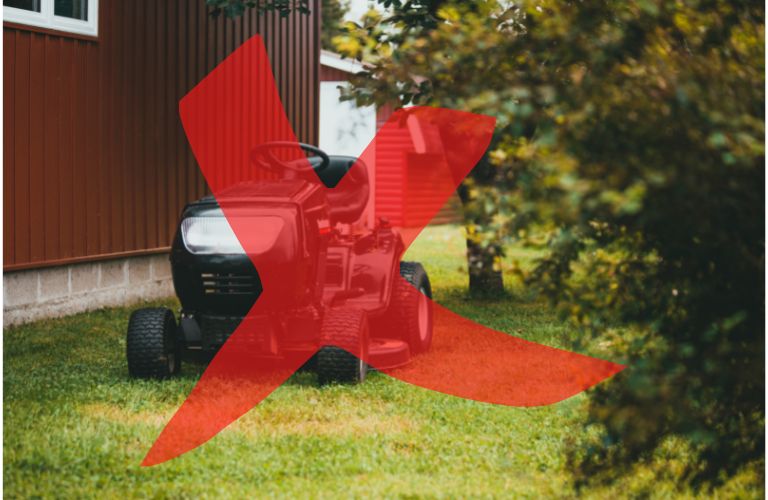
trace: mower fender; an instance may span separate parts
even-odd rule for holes
[[[202,334],[199,325],[194,317],[187,315],[182,315],[180,321],[180,326],[182,337],[186,343],[202,343]]]

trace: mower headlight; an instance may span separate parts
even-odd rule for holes
[[[210,255],[215,254],[244,254],[245,252],[228,221],[225,217],[190,217],[183,220],[181,224],[181,233],[184,244],[188,251],[194,254]],[[284,226],[284,220],[279,217],[266,216],[264,217],[242,217],[232,221],[235,226],[250,234],[245,235],[248,239],[248,253],[260,253],[269,249],[274,245]]]

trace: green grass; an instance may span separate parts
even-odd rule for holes
[[[162,382],[134,381],[127,377],[124,333],[131,308],[115,308],[6,329],[4,337],[4,486],[7,497],[297,497],[301,498],[378,497],[566,497],[576,495],[564,462],[567,443],[583,432],[587,397],[583,394],[548,407],[521,409],[483,404],[432,392],[375,373],[361,386],[318,387],[312,374],[298,374],[250,413],[202,447],[168,463],[145,469],[138,465],[155,438],[203,371],[201,366],[185,364],[181,378]],[[466,275],[461,234],[456,227],[429,228],[409,251],[408,258],[426,263],[438,301],[491,327],[559,347],[573,347],[574,337],[545,304],[537,303],[507,277],[513,291],[504,301],[480,302],[465,298]],[[692,496],[691,492],[675,483],[674,474],[687,459],[681,445],[615,484],[580,492],[594,498],[634,496]],[[742,473],[714,493],[721,497],[763,497],[761,475],[753,470]],[[513,250],[511,255],[525,262],[534,257],[530,251]]]

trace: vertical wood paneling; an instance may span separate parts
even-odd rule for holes
[[[89,105],[93,99],[101,95],[101,89],[99,83],[100,61],[96,45],[85,43],[85,64],[86,69],[85,84],[85,106],[86,111],[83,115],[85,119],[84,130],[82,140],[85,145],[84,151],[86,166],[85,182],[86,190],[86,248],[85,255],[95,255],[101,253],[100,249],[102,234],[100,223],[103,211],[100,194],[101,180],[104,174],[99,162],[100,154],[100,141],[93,140],[93,137],[99,137],[99,130],[100,116],[98,106]]]
[[[87,239],[87,177],[88,159],[85,153],[88,141],[87,134],[78,134],[77,131],[87,130],[88,103],[89,99],[86,93],[87,81],[87,45],[79,40],[74,46],[74,62],[72,69],[75,79],[75,92],[72,129],[71,129],[73,152],[73,169],[75,173],[73,179],[73,255],[86,255]]]
[[[45,119],[42,125],[43,135],[42,145],[44,153],[44,186],[31,186],[31,192],[34,196],[30,203],[41,203],[45,208],[45,260],[61,259],[59,231],[61,225],[59,207],[60,194],[59,183],[59,171],[61,167],[58,156],[60,152],[58,141],[60,137],[61,109],[60,102],[62,94],[59,89],[61,88],[61,39],[53,39],[44,44],[45,56],[44,103]],[[27,38],[27,33],[19,33],[19,38]],[[17,52],[17,61],[20,60]]]
[[[150,215],[159,213],[157,208],[158,192],[156,188],[155,173],[159,165],[157,159],[157,151],[160,146],[158,139],[161,131],[159,123],[156,119],[153,123],[144,124],[143,131],[144,135],[143,142],[146,146],[141,148],[142,154],[142,185],[144,193],[145,217],[146,224],[144,224],[146,243],[146,248],[153,248],[158,246],[158,217]],[[157,2],[146,6],[145,20],[147,31],[145,57],[144,64],[149,77],[143,79],[143,92],[146,104],[151,109],[156,109],[161,104],[153,87],[152,82],[156,79],[159,70],[157,46],[158,42],[158,29]]]
[[[74,173],[72,153],[72,141],[74,136],[73,123],[74,108],[73,103],[74,91],[76,84],[74,77],[72,52],[76,43],[65,43],[62,39],[59,45],[60,49],[61,65],[58,82],[60,95],[61,117],[59,121],[58,138],[54,140],[58,145],[59,179],[58,189],[59,193],[59,212],[58,216],[59,228],[59,257],[64,258],[71,258],[73,251],[73,207],[74,203],[73,182]]]
[[[30,60],[17,60],[14,69],[15,81],[13,85],[15,92],[16,98],[12,107],[14,120],[13,147],[13,162],[21,167],[13,172],[14,201],[20,208],[15,214],[15,229],[30,224],[29,211],[29,175],[30,141],[30,119],[29,115],[30,97],[30,90],[26,80],[29,76],[30,68]],[[15,241],[14,258],[28,258],[29,250],[29,237],[23,237]],[[30,41],[28,37],[17,37],[15,43],[15,53],[19,54],[29,50]]]
[[[136,201],[134,213],[137,221],[147,221],[147,198],[153,194],[148,190],[145,181],[149,175],[147,164],[149,160],[147,152],[151,139],[147,130],[147,113],[141,113],[139,109],[133,108],[133,139],[134,145],[132,149],[134,153],[130,170],[134,173],[133,186],[140,195],[135,197]],[[133,68],[134,80],[134,103],[144,99],[149,103],[149,79],[141,75],[142,70],[147,71],[146,61],[140,62],[134,58]],[[133,224],[136,241],[135,249],[149,248],[147,235],[149,223]],[[133,30],[137,31],[147,18],[147,4],[143,2],[136,2],[136,15],[134,19]],[[149,55],[146,35],[136,40],[136,50],[141,54]]]
[[[42,187],[46,181],[45,160],[45,153],[46,137],[44,133],[38,133],[36,139],[36,146],[30,150],[28,199],[29,213],[28,237],[29,243],[29,257],[16,255],[16,262],[38,262],[45,259],[45,247],[46,243],[45,230],[45,199],[42,195]],[[37,131],[44,131],[44,126],[46,113],[45,104],[45,36],[33,33],[30,37],[30,71],[29,84],[30,94],[38,97],[30,101],[30,123],[34,124]],[[15,237],[20,242],[26,239],[24,228],[16,226]],[[24,203],[17,201],[14,205],[14,210],[21,214],[25,210]],[[11,165],[22,176],[22,167],[14,162],[3,167],[8,169]],[[7,211],[4,220],[8,220]]]
[[[159,70],[153,81],[156,87],[155,92],[158,98],[157,107],[158,113],[156,117],[160,128],[157,146],[157,157],[158,163],[155,167],[156,174],[155,179],[158,195],[158,207],[157,218],[160,229],[160,237],[159,244],[164,241],[170,241],[172,229],[169,225],[171,207],[168,200],[168,169],[170,168],[171,148],[162,142],[169,140],[168,131],[165,124],[170,120],[166,104],[171,97],[168,82],[171,64],[169,58],[168,44],[169,20],[168,15],[170,2],[156,2],[157,9],[156,14],[158,18],[157,33],[157,50],[159,61]]]
[[[169,246],[182,205],[209,192],[185,138],[178,116],[178,100],[223,59],[253,34],[263,35],[286,112],[300,141],[317,142],[317,114],[319,83],[319,0],[313,2],[311,16],[293,14],[285,20],[272,13],[258,14],[254,9],[237,21],[210,18],[203,0],[134,1],[100,0],[99,39],[94,41],[4,26],[4,269],[11,270],[151,251],[161,251]],[[247,93],[233,98],[249,99]]]
[[[10,217],[6,216],[3,232],[5,244],[3,251],[3,258],[5,262],[14,262],[16,254],[15,247],[19,244],[18,240],[12,243],[15,233],[16,216],[14,212],[15,202],[15,168],[4,168],[3,175],[4,190],[3,209],[5,214],[12,213]],[[3,102],[5,113],[15,116],[15,91],[15,33],[4,33],[3,55],[5,63],[3,74],[4,90]],[[3,153],[3,159],[4,165],[14,165],[15,157],[15,127],[10,127],[6,125],[3,129],[3,140],[5,145]]]
[[[111,242],[112,213],[111,208],[111,168],[114,149],[107,126],[115,110],[115,105],[112,95],[111,87],[113,82],[114,62],[111,56],[113,45],[114,36],[105,36],[103,32],[107,31],[113,35],[114,18],[112,4],[107,2],[100,9],[100,30],[102,37],[98,45],[94,44],[95,50],[97,50],[99,62],[99,98],[98,102],[99,114],[99,128],[96,136],[99,147],[99,191],[97,195],[100,201],[99,206],[99,254],[107,254],[112,247]]]
[[[177,193],[179,188],[177,181],[177,170],[178,128],[174,119],[176,115],[175,110],[175,99],[178,95],[178,86],[177,79],[179,66],[177,49],[178,39],[178,7],[176,2],[168,2],[165,39],[166,39],[167,69],[163,83],[166,88],[166,97],[163,103],[164,113],[163,125],[166,129],[167,139],[170,143],[165,148],[168,153],[166,157],[166,168],[160,169],[166,173],[164,181],[166,204],[166,210],[163,214],[169,232],[173,230],[174,223],[176,216],[175,212]]]
[[[113,56],[112,79],[108,99],[113,102],[111,115],[107,130],[112,143],[107,147],[111,150],[111,164],[107,167],[110,171],[111,215],[110,219],[111,239],[111,245],[110,249],[119,248],[127,249],[124,236],[126,228],[127,219],[124,215],[124,200],[127,189],[125,182],[125,124],[125,113],[127,106],[127,99],[124,82],[126,77],[124,69],[127,50],[127,46],[124,39],[126,19],[113,12],[111,26],[112,30],[110,34],[114,41],[112,52]],[[117,10],[117,4],[113,4],[112,9]],[[115,168],[118,164],[121,168]]]
[[[188,37],[187,48],[185,55],[186,65],[184,75],[184,93],[188,92],[196,82],[197,51],[196,48],[198,39],[197,24],[197,10],[193,2],[190,7],[186,17],[186,22]],[[186,169],[187,179],[187,184],[186,199],[192,199],[197,198],[197,177],[195,169]],[[185,155],[184,160],[185,165],[193,164],[194,160],[192,152],[183,136],[182,137],[182,147]]]
[[[201,80],[208,73],[208,32],[209,24],[207,21],[207,14],[204,8],[197,8],[197,35],[195,39],[197,46],[197,71],[193,80],[193,84]],[[201,197],[205,193],[207,186],[204,181],[202,173],[200,169],[195,169],[197,191],[196,192],[196,197]]]
[[[129,126],[131,120],[134,116],[132,106],[133,102],[130,81],[132,74],[131,62],[136,48],[136,34],[133,30],[135,24],[135,5],[131,9],[119,10],[119,19],[117,23],[120,42],[120,55],[118,60],[120,69],[119,78],[120,114],[116,117],[119,121],[121,157],[120,163],[124,167],[120,169],[121,177],[122,211],[121,216],[117,225],[122,229],[123,247],[127,251],[133,250],[135,246],[134,237],[134,228],[133,203],[134,187],[131,182],[132,171],[136,167],[131,160],[131,147],[132,131]]]

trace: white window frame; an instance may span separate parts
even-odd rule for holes
[[[40,3],[41,10],[38,12],[6,6],[3,6],[3,20],[5,21],[83,35],[94,36],[98,36],[98,0],[87,0],[88,4],[87,22],[63,16],[58,16],[54,14],[54,0],[41,0]]]

